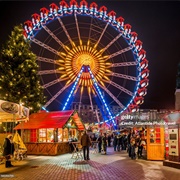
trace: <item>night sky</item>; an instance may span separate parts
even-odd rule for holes
[[[107,7],[109,12],[113,9],[116,13],[116,17],[122,16],[125,20],[125,24],[130,24],[132,27],[132,31],[137,32],[139,41],[140,39],[143,43],[143,48],[146,52],[146,57],[149,62],[149,71],[150,69],[148,92],[140,108],[145,109],[175,109],[175,100],[176,80],[178,68],[178,64],[180,60],[180,1],[127,1],[97,0],[98,7],[103,5]],[[31,20],[31,14],[40,12],[40,8],[45,7],[49,9],[49,4],[54,3],[58,5],[59,1],[37,1],[0,1],[0,20],[1,24],[0,29],[0,47],[8,38],[15,25],[23,24],[27,20]]]

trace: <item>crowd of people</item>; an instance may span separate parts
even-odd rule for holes
[[[133,130],[130,131],[127,137],[128,145],[127,152],[128,150],[129,158],[130,156],[132,160],[133,159],[142,158],[143,156],[143,149],[146,144],[146,140],[144,136],[144,129],[140,130],[142,131],[138,131],[136,132]]]
[[[91,142],[95,142],[96,140],[97,144],[98,152],[102,154],[107,154],[107,147],[113,147],[114,151],[127,151],[128,154],[131,159],[143,158],[143,149],[146,144],[146,140],[144,134],[144,129],[141,130],[137,131],[133,130],[129,130],[129,132],[119,132],[101,133],[97,134],[99,135],[94,134],[90,135],[90,138]],[[92,146],[96,145],[96,143],[91,143]]]
[[[82,146],[83,152],[83,156],[84,160],[90,160],[89,153],[89,151],[90,147],[97,148],[99,153],[107,155],[107,147],[113,147],[114,151],[121,151],[125,150],[128,154],[131,159],[133,159],[142,158],[143,154],[143,148],[146,144],[146,141],[144,137],[144,129],[143,129],[139,131],[130,130],[129,132],[123,133],[117,132],[105,133],[93,134],[89,135],[85,130],[80,140],[80,142]],[[8,135],[6,139],[5,137],[3,148],[4,148],[3,152],[3,156],[6,158],[5,168],[14,166],[11,164],[10,157],[14,152],[14,145],[12,140],[13,136],[12,135]],[[72,152],[74,151],[74,147],[71,142],[77,142],[78,140],[76,137],[72,136],[69,140],[71,151]],[[98,146],[96,147],[93,146]]]

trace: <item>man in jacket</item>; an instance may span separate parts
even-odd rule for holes
[[[84,160],[90,160],[89,155],[89,148],[91,145],[91,140],[89,136],[85,130],[84,133],[81,138],[81,144],[83,148],[83,154]]]

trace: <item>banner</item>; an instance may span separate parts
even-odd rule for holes
[[[0,100],[0,122],[4,122],[5,120],[5,122],[18,121],[24,121],[29,120],[29,109],[19,104],[15,103],[2,100]]]

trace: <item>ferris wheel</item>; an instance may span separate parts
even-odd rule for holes
[[[95,2],[89,4],[84,0],[79,3],[75,0],[72,0],[68,3],[62,0],[58,5],[54,3],[50,4],[48,9],[44,7],[40,9],[40,14],[32,14],[32,20],[24,22],[25,37],[31,41],[31,46],[33,51],[37,56],[37,62],[39,66],[39,74],[41,78],[41,82],[48,99],[43,109],[49,110],[55,107],[61,110],[67,110],[73,102],[79,102],[79,107],[83,104],[97,104],[100,109],[105,121],[111,121],[115,125],[115,118],[124,112],[133,112],[138,110],[140,104],[142,104],[147,91],[149,71],[148,68],[148,61],[146,58],[146,52],[142,47],[142,42],[137,39],[137,33],[131,31],[131,25],[124,23],[124,17],[116,17],[116,12],[112,11],[108,12],[107,7],[103,6],[99,8]],[[118,113],[114,115],[109,107],[114,105],[120,108]]]

